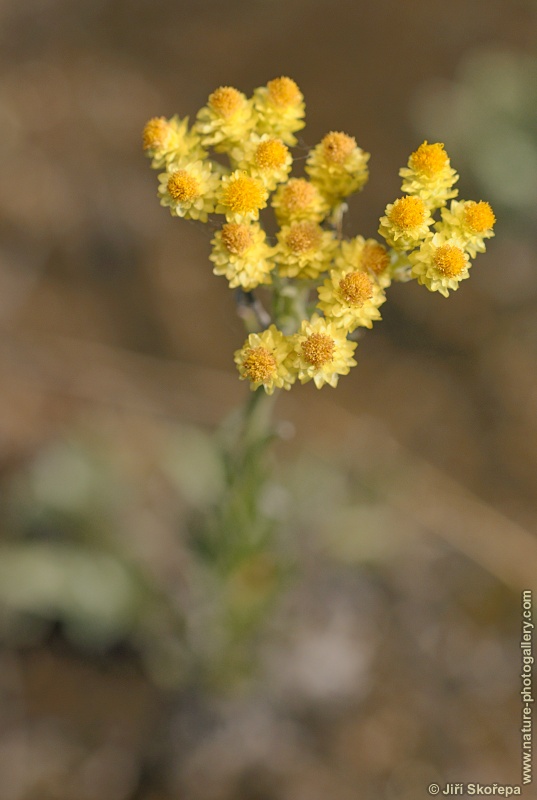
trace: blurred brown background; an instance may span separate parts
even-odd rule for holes
[[[529,0],[353,0],[197,0],[27,0],[0,2],[0,383],[0,635],[0,800],[324,800],[328,797],[417,800],[432,780],[520,784],[520,591],[534,588],[536,571],[537,363],[537,65],[537,5]],[[399,194],[398,170],[422,140],[443,141],[460,175],[460,197],[490,200],[498,216],[497,235],[459,291],[447,300],[413,284],[393,286],[380,323],[360,341],[357,368],[336,388],[296,387],[275,406],[282,435],[265,503],[279,530],[280,556],[290,573],[254,626],[242,633],[221,609],[251,607],[269,573],[259,564],[225,584],[204,568],[190,546],[189,529],[218,493],[220,467],[211,432],[249,392],[236,378],[232,356],[245,338],[226,282],[210,274],[208,229],[171,218],[156,200],[156,178],[141,154],[141,128],[151,115],[193,115],[214,88],[227,83],[247,92],[284,73],[296,79],[307,101],[306,145],[313,145],[329,130],[346,130],[372,155],[370,183],[350,204],[344,232],[374,237],[383,208]]]

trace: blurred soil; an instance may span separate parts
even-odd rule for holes
[[[278,607],[258,648],[258,677],[225,692],[209,692],[191,675],[183,687],[170,686],[146,669],[132,640],[96,651],[72,643],[60,624],[28,643],[14,630],[5,637],[0,680],[0,800],[232,800],[416,799],[432,780],[519,783],[519,591],[531,587],[537,563],[535,539],[537,448],[537,258],[529,232],[502,241],[502,220],[471,281],[447,301],[413,284],[394,286],[380,324],[359,343],[359,365],[336,391],[297,387],[276,406],[288,438],[278,445],[278,460],[304,467],[303,504],[311,510],[294,531],[303,570]],[[230,3],[128,0],[4,0],[0,5],[0,166],[0,478],[4,495],[58,442],[81,440],[120,476],[112,538],[164,593],[183,580],[188,559],[175,536],[184,505],[162,473],[162,449],[180,424],[211,430],[246,396],[247,388],[236,380],[232,355],[244,338],[226,282],[213,276],[208,261],[210,231],[172,218],[157,203],[155,179],[140,150],[140,130],[151,115],[193,115],[217,85],[232,84],[247,92],[282,73],[295,77],[307,100],[305,143],[312,145],[328,130],[348,130],[372,156],[370,184],[350,205],[344,230],[374,237],[379,215],[399,190],[398,170],[418,143],[409,114],[418,87],[429,77],[452,78],[463,56],[482,43],[531,53],[537,31],[534,5],[515,1],[341,0],[234,0]],[[334,519],[319,523],[317,492],[337,509],[339,488],[332,489],[331,474],[388,474],[397,461],[399,477],[384,495],[365,554],[330,532]],[[2,539],[18,539],[9,514],[4,500],[0,510]],[[461,195],[475,196],[482,190],[462,175]]]

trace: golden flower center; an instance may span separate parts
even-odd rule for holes
[[[449,159],[447,154],[444,149],[444,143],[439,143],[429,144],[425,140],[410,157],[410,167],[417,172],[421,173],[427,177],[432,178],[444,169],[449,164]]]
[[[309,221],[304,221],[293,224],[285,240],[286,244],[293,253],[300,254],[308,252],[318,247],[321,240],[321,231],[316,223]]]
[[[426,216],[426,208],[424,203],[419,197],[408,196],[396,200],[388,216],[391,222],[402,231],[410,231],[418,227],[423,224]]]
[[[255,159],[257,166],[263,170],[269,170],[281,168],[285,163],[288,152],[287,146],[280,139],[271,139],[260,143],[256,150]]]
[[[353,272],[344,276],[339,283],[339,294],[346,303],[352,306],[360,307],[373,296],[373,285],[371,280],[364,272]]]
[[[379,242],[365,242],[361,258],[361,264],[363,268],[371,270],[378,275],[385,271],[389,265],[389,257],[385,247],[383,247]]]
[[[301,178],[292,178],[286,185],[282,195],[282,205],[290,212],[302,211],[313,205],[317,197],[317,191],[316,187],[305,179]]]
[[[225,187],[223,193],[223,204],[232,211],[238,214],[246,214],[258,210],[266,205],[266,193],[262,183],[258,179],[245,175],[240,175],[230,181]]]
[[[167,120],[163,117],[156,117],[149,120],[146,124],[143,131],[143,150],[153,150],[165,148],[171,137],[171,129]]]
[[[290,78],[284,76],[268,81],[267,87],[269,99],[275,106],[286,107],[299,104],[302,98],[298,85]]]
[[[272,353],[264,347],[260,347],[249,349],[243,362],[243,368],[248,378],[253,382],[263,382],[271,378],[276,371],[277,367],[276,361]]]
[[[458,247],[451,245],[443,245],[437,249],[434,255],[434,265],[441,273],[447,277],[454,277],[460,274],[464,269],[466,265],[466,260],[463,251]]]
[[[325,159],[330,162],[336,164],[343,164],[351,154],[356,147],[356,142],[355,138],[341,132],[330,132],[325,136],[321,142]]]
[[[229,252],[235,255],[241,255],[246,252],[253,242],[252,232],[247,225],[238,223],[226,223],[222,228],[221,238],[224,245]]]
[[[218,88],[209,96],[208,103],[211,108],[222,117],[227,118],[231,117],[240,109],[243,104],[244,98],[242,94],[235,88],[228,86],[223,86]]]
[[[179,202],[189,202],[200,196],[201,192],[199,181],[185,170],[178,170],[170,175],[167,186],[169,193],[173,199]]]
[[[316,333],[312,333],[302,345],[302,351],[304,359],[311,365],[318,368],[333,360],[335,349],[335,342],[331,337],[325,334]]]
[[[464,220],[467,226],[475,233],[482,233],[492,228],[497,220],[489,203],[481,200],[480,202],[468,204],[464,210]]]

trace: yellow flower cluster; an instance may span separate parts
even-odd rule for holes
[[[365,237],[344,238],[341,231],[347,197],[363,189],[368,177],[368,154],[358,146],[354,137],[340,131],[330,131],[305,157],[305,176],[291,176],[296,133],[304,127],[305,106],[302,92],[291,78],[281,76],[254,90],[251,99],[232,86],[221,86],[212,93],[190,127],[188,119],[154,117],[143,128],[143,146],[154,169],[160,170],[158,196],[173,215],[215,224],[211,255],[214,274],[223,276],[238,293],[238,302],[259,309],[260,299],[252,297],[254,290],[264,286],[264,305],[243,347],[234,354],[240,378],[248,380],[253,391],[262,386],[267,393],[289,388],[296,382],[336,386],[340,375],[346,375],[355,364],[356,332],[381,319],[380,310],[391,282],[415,279],[430,290],[446,295],[469,275],[470,259],[485,250],[485,240],[493,235],[494,215],[488,202],[455,201],[457,175],[442,144],[422,143],[401,171],[403,196],[387,206],[378,231],[387,244]],[[261,220],[271,207],[278,227],[273,237],[267,236]]]
[[[399,174],[403,179],[401,190],[406,194],[387,206],[378,231],[392,249],[392,264],[397,268],[399,280],[415,279],[431,291],[437,291],[446,297],[459,287],[459,282],[469,277],[470,259],[485,251],[484,240],[494,235],[495,216],[488,202],[458,201],[453,199],[459,192],[453,187],[458,177],[442,144],[424,142],[409,158],[407,167],[401,169]],[[434,220],[434,214],[439,210],[441,218]]]

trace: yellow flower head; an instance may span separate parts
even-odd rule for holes
[[[283,226],[277,235],[278,241],[275,252],[275,259],[279,266],[280,275],[285,277],[316,278],[324,271],[328,269],[337,245],[332,232],[323,230],[317,223],[309,220],[303,220],[287,226]]]
[[[252,110],[252,105],[245,95],[233,87],[227,86],[220,86],[209,96],[207,104],[198,112],[195,129],[202,139],[202,144],[206,147],[212,146],[218,152],[228,151],[251,133],[255,122]]]
[[[238,169],[245,171],[251,176],[257,178],[262,182],[269,192],[274,190],[278,183],[285,182],[292,166],[292,157],[287,146],[281,139],[271,137],[267,134],[262,135],[252,134],[250,138],[232,150],[230,156]]]
[[[386,288],[391,284],[390,257],[385,247],[374,239],[365,239],[361,235],[347,241],[342,241],[340,253],[336,256],[335,263],[336,267],[343,270],[353,269],[368,273],[381,287]]]
[[[274,139],[267,138],[259,143],[256,149],[254,161],[256,166],[261,170],[273,170],[283,167],[287,160],[289,155],[289,151],[286,145],[279,139]]]
[[[153,117],[146,124],[143,131],[143,149],[146,151],[152,151],[165,150],[172,137],[172,131],[167,119],[163,117]]]
[[[345,164],[349,159],[356,147],[356,142],[355,138],[341,132],[331,132],[322,139],[321,146],[324,160],[329,163],[336,164]]]
[[[215,212],[225,214],[228,221],[242,222],[250,220],[257,220],[259,216],[259,210],[265,207],[268,193],[262,182],[258,179],[240,170],[236,170],[229,176],[223,176],[218,205]]]
[[[489,203],[484,201],[477,202],[473,201],[452,201],[449,209],[445,208],[441,210],[442,220],[435,225],[436,230],[446,237],[453,236],[461,241],[465,249],[473,259],[478,252],[485,252],[485,239],[495,236],[493,229],[496,219],[494,213]]]
[[[310,152],[306,164],[306,171],[314,182],[333,204],[363,188],[368,178],[368,170],[367,165],[370,155],[358,147],[354,138],[344,133],[332,131],[326,135],[320,143]]]
[[[338,269],[330,271],[330,278],[325,280],[323,285],[318,288],[319,300],[318,307],[331,322],[335,325],[349,333],[359,327],[371,328],[374,321],[381,319],[379,308],[386,299],[384,291],[370,274],[362,270],[347,270]]]
[[[287,247],[294,253],[298,254],[307,253],[318,248],[321,241],[321,236],[322,232],[318,225],[309,221],[295,223],[291,226],[284,236]]]
[[[296,372],[293,368],[289,358],[292,353],[293,342],[277,329],[275,325],[271,325],[268,329],[260,333],[251,333],[243,347],[235,352],[235,362],[239,370],[240,378],[249,381],[251,390],[256,390],[262,385],[267,394],[272,394],[276,388],[290,389],[296,378]]]
[[[356,343],[347,340],[345,333],[332,322],[314,314],[311,320],[303,320],[300,331],[294,336],[294,355],[293,364],[298,373],[301,384],[313,380],[318,389],[327,383],[335,388],[340,375],[346,375],[356,363],[353,357]]]
[[[371,279],[363,272],[357,271],[344,274],[338,281],[338,292],[344,303],[350,306],[360,308],[369,300],[373,297],[373,284]]]
[[[469,277],[469,269],[471,265],[463,244],[458,239],[445,239],[441,234],[436,233],[421,245],[419,249],[409,254],[408,258],[412,266],[412,277],[416,278],[419,283],[426,286],[430,291],[437,291],[447,298],[450,290],[457,290],[460,281]]]
[[[293,146],[298,142],[294,133],[303,128],[304,124],[305,105],[303,96],[294,80],[287,77],[280,77],[268,82],[267,86],[256,89],[253,98],[254,109],[257,115],[256,130],[261,133],[266,133],[270,136],[279,138],[288,145]]]
[[[465,205],[464,214],[464,221],[467,227],[473,232],[477,234],[482,234],[493,229],[496,220],[495,216],[489,203],[484,201],[478,202],[469,202]]]
[[[443,143],[438,143],[430,144],[425,140],[409,158],[409,168],[413,169],[416,173],[428,178],[435,178],[442,173],[449,164],[449,157],[445,151]]]
[[[152,160],[152,168],[160,168],[166,165],[169,170],[173,167],[177,168],[185,163],[204,159],[207,154],[201,146],[200,140],[196,133],[188,129],[188,117],[182,120],[175,116],[168,120],[163,117],[154,117],[147,122],[143,131],[143,149]]]
[[[232,256],[242,256],[251,248],[254,242],[254,234],[253,236],[254,225],[246,225],[242,223],[226,223],[221,230],[221,241],[228,253]],[[259,226],[256,226],[255,230],[260,230]]]
[[[429,209],[421,198],[412,196],[407,196],[398,199],[392,204],[388,204],[384,215],[380,220],[379,234],[386,240],[389,245],[397,249],[404,250],[412,249],[429,234],[429,227],[433,221]]]
[[[214,212],[216,192],[220,180],[212,171],[210,162],[197,161],[179,169],[172,169],[159,175],[160,184],[158,189],[161,205],[169,207],[172,215],[192,219],[196,219],[207,222],[208,214]]]
[[[201,185],[199,179],[186,169],[181,169],[171,173],[167,182],[167,188],[169,193],[173,199],[179,202],[189,202],[200,196],[201,190]]]
[[[221,86],[211,93],[208,100],[208,104],[212,111],[224,119],[231,119],[239,113],[244,106],[244,95],[233,87],[227,86]]]
[[[267,93],[268,101],[274,106],[283,109],[296,108],[302,103],[303,97],[296,82],[290,78],[283,76],[269,81],[267,85]]]
[[[441,274],[449,278],[456,277],[460,275],[467,265],[467,259],[463,250],[455,245],[449,244],[445,244],[438,247],[435,252],[433,257],[433,261],[436,268]]]
[[[307,220],[320,222],[326,217],[331,208],[316,186],[304,178],[291,178],[288,182],[279,186],[272,199],[271,203],[278,221],[280,225],[302,220]]]
[[[426,140],[419,147],[409,158],[408,166],[400,170],[399,174],[403,178],[402,191],[421,198],[432,211],[444,205],[448,199],[455,197],[459,193],[453,187],[459,177],[455,170],[450,165],[450,161],[442,143],[429,144]]]
[[[389,214],[389,219],[398,229],[404,233],[408,233],[423,223],[426,217],[426,210],[423,203],[419,198],[406,197],[395,201]]]
[[[214,265],[213,271],[215,275],[222,275],[226,277],[231,288],[241,287],[247,291],[254,290],[259,284],[268,284],[272,282],[271,270],[275,267],[272,259],[273,249],[266,242],[266,235],[262,228],[256,223],[247,224],[231,222],[224,224],[221,230],[217,231],[212,241],[213,249],[209,257]]]

